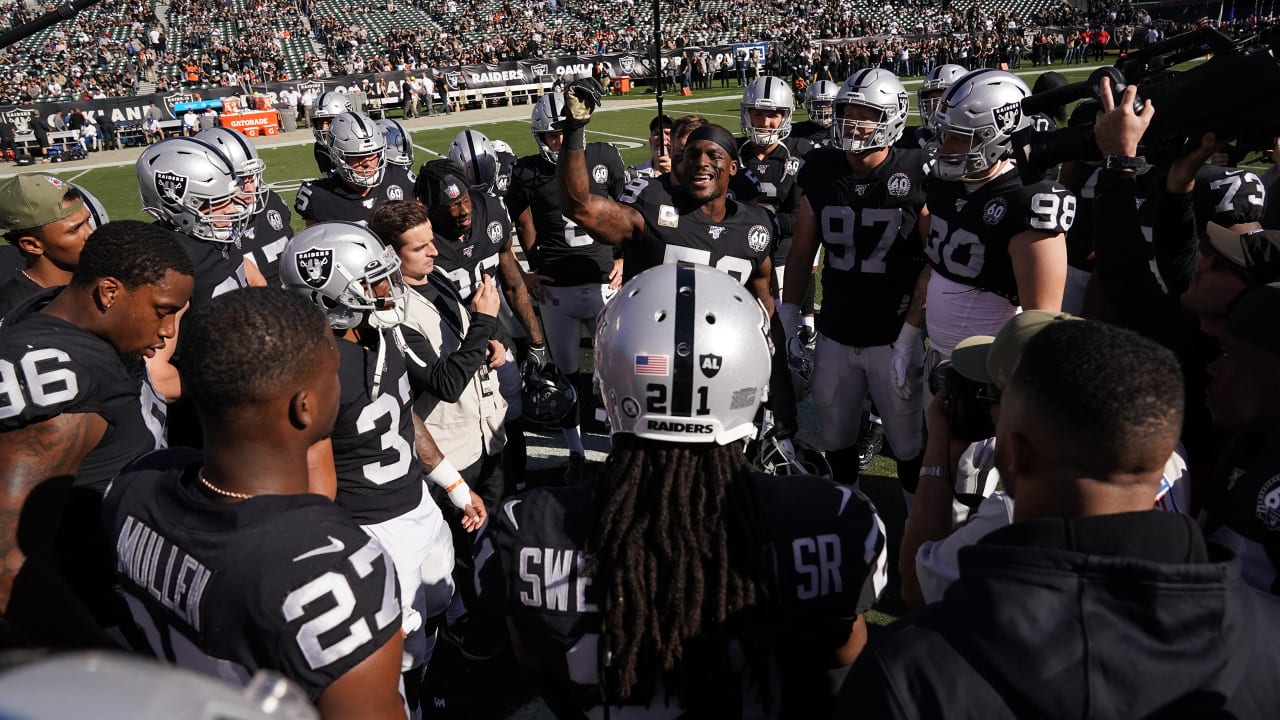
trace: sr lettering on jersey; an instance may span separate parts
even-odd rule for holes
[[[797,575],[802,581],[796,585],[796,596],[803,601],[843,592],[843,584],[840,570],[842,562],[842,552],[840,538],[835,534],[823,534],[815,537],[802,537],[792,540],[792,553]]]

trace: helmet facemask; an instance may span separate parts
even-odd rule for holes
[[[842,103],[840,116],[835,119],[832,126],[832,133],[836,142],[845,152],[858,153],[885,148],[897,140],[894,136],[893,124],[888,117],[889,113],[883,108],[873,105],[857,103]],[[879,120],[859,120],[844,117],[844,107],[856,107],[867,108],[879,113]],[[857,131],[871,129],[870,136],[860,140]]]
[[[378,259],[370,264],[361,276],[352,275],[345,266],[339,265],[334,269],[347,281],[336,302],[353,313],[354,322],[346,327],[358,324],[360,314],[367,313],[369,324],[377,328],[390,328],[400,324],[405,320],[407,291],[400,269],[400,260],[393,248],[383,248]],[[379,293],[379,287],[386,282],[386,291]]]
[[[1004,155],[1004,151],[996,143],[998,134],[994,126],[989,125],[974,129],[952,125],[945,122],[945,116],[939,113],[933,117],[933,136],[926,144],[925,148],[931,160],[931,175],[942,180],[981,180]],[[949,144],[952,148],[965,147],[963,152],[943,152]]]

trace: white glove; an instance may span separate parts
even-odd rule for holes
[[[923,352],[924,352],[921,329],[904,322],[897,340],[892,345],[892,352],[890,370],[890,379],[895,391],[904,401],[912,398],[913,386],[922,375]]]

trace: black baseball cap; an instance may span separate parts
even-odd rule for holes
[[[656,131],[660,124],[664,129],[669,129],[673,127],[674,122],[670,116],[666,114],[661,114],[654,117],[649,124],[649,129],[651,133]]]

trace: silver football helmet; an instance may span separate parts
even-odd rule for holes
[[[901,138],[906,126],[909,109],[909,97],[900,80],[891,72],[878,68],[860,70],[846,80],[835,100],[835,117],[832,128],[833,139],[842,149],[852,153],[870,151],[891,146]],[[879,121],[845,119],[844,107],[861,106],[880,112]],[[859,130],[872,130],[870,136],[862,140],[857,137]]]
[[[826,80],[821,80],[814,83],[807,88],[805,95],[804,106],[810,119],[819,126],[825,128],[831,128],[834,116],[833,112],[834,102],[841,87],[833,82]]]
[[[715,443],[723,445],[754,435],[754,418],[768,391],[771,350],[766,312],[755,297],[731,276],[707,266],[678,261],[653,267],[632,279],[606,307],[598,322],[595,349],[595,375],[612,432],[678,443]]]
[[[926,149],[934,161],[930,165],[931,175],[942,180],[979,179],[1010,154],[1012,133],[1027,127],[1032,120],[1021,109],[1021,102],[1031,91],[1021,79],[1005,71],[986,69],[970,73],[957,82],[946,92],[932,118],[933,136],[926,144]]]
[[[918,111],[920,115],[923,127],[930,128],[932,116],[946,91],[953,84],[969,72],[965,67],[955,64],[943,64],[934,67],[928,74],[917,91],[918,103]]]
[[[191,137],[167,139],[149,146],[137,159],[135,168],[143,209],[179,232],[202,241],[220,243],[237,243],[252,216],[253,208],[246,200],[231,163],[215,146]]]
[[[514,156],[514,152],[508,143],[502,140],[496,139],[491,139],[490,141],[493,148],[496,152],[509,154]]]
[[[412,171],[414,160],[414,149],[410,136],[399,122],[393,119],[382,119],[375,122],[377,126],[381,131],[386,144],[385,155],[388,163],[400,166]]]
[[[559,132],[563,130],[561,118],[565,107],[565,102],[562,92],[550,92],[543,95],[535,104],[532,112],[530,124],[531,132],[543,156],[550,162],[554,164],[558,159],[558,151],[553,151],[548,147],[543,138],[543,134],[553,132]]]
[[[401,275],[399,258],[393,248],[385,247],[373,233],[361,225],[344,222],[324,222],[304,229],[288,241],[281,255],[280,276],[284,287],[305,297],[326,313],[331,328],[343,330],[357,326],[367,318],[374,327],[393,327],[403,322],[406,310],[406,289]],[[385,282],[387,288],[379,292]]]
[[[90,214],[89,220],[91,229],[95,230],[110,221],[108,213],[104,205],[82,185],[72,183],[80,192],[82,196],[85,208],[89,210]]]
[[[322,145],[326,144],[328,133],[328,124],[338,115],[344,112],[354,112],[354,107],[345,94],[334,91],[326,91],[316,98],[312,106],[311,125],[316,142]]]
[[[197,133],[196,137],[218,148],[231,162],[233,168],[243,187],[253,186],[252,196],[255,214],[266,208],[268,189],[264,180],[266,165],[260,158],[255,146],[242,134],[229,128],[221,127],[213,127]]]
[[[762,76],[751,82],[745,90],[741,102],[741,128],[744,135],[754,144],[759,147],[768,147],[780,142],[790,135],[794,105],[794,95],[788,84],[780,78],[773,76]],[[783,110],[783,119],[779,128],[753,127],[748,110],[752,109]]]
[[[492,143],[484,134],[476,130],[464,130],[455,135],[447,156],[465,170],[466,178],[472,189],[486,191],[493,185],[498,175],[499,161]]]
[[[385,155],[387,143],[382,131],[372,119],[361,113],[345,112],[334,117],[329,130],[327,148],[336,173],[343,180],[360,187],[375,187],[380,184],[384,176],[387,160]],[[372,170],[357,170],[352,164],[356,159],[377,156],[376,168]]]

